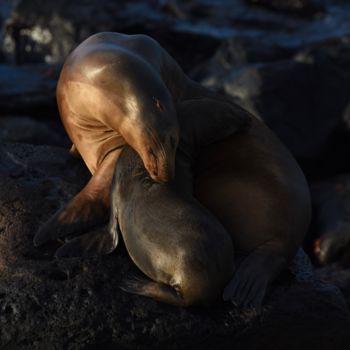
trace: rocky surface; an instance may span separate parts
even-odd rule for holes
[[[278,11],[282,11],[287,12],[294,15],[309,16],[314,16],[319,14],[323,14],[325,11],[325,1],[315,0],[246,0],[249,4],[265,7],[272,10]]]
[[[56,82],[63,59],[78,43],[96,31],[113,31],[150,34],[172,54],[190,76],[205,85],[232,96],[241,104],[263,118],[285,143],[297,158],[313,185],[314,223],[305,246],[312,254],[314,237],[324,234],[329,227],[337,227],[336,233],[342,236],[340,228],[347,232],[349,152],[350,18],[350,5],[345,1],[337,0],[214,0],[156,0],[142,1],[86,0],[45,2],[37,0],[5,0],[0,3],[0,288],[0,349],[94,349],[99,345],[107,349],[154,348],[182,348],[293,349],[297,348],[348,349],[350,318],[346,305],[350,300],[350,271],[337,263],[316,269],[315,275],[308,260],[300,253],[295,262],[270,290],[261,314],[248,310],[238,310],[229,303],[220,303],[211,309],[191,308],[186,310],[163,305],[144,298],[126,294],[117,287],[125,276],[136,271],[122,246],[113,254],[101,258],[54,260],[51,255],[56,246],[49,246],[44,250],[34,250],[31,240],[39,225],[81,188],[89,176],[81,160],[72,158],[67,151],[69,143],[60,123],[54,98]],[[339,254],[335,260],[347,261],[348,255]]]
[[[45,122],[45,123],[32,117],[20,115],[8,115],[0,118],[0,144],[4,142],[15,142],[26,143],[34,145],[47,145],[64,146],[69,147],[70,143],[62,125],[54,116]]]
[[[345,298],[348,306],[350,306],[350,269],[336,263],[327,266],[316,269],[316,274],[317,278],[321,279],[335,285],[342,291]]]
[[[32,237],[39,225],[82,186],[88,175],[82,161],[72,159],[66,150],[49,146],[36,146],[14,143],[2,143],[0,156],[0,346],[5,349],[93,349],[97,344],[112,349],[117,348],[128,349],[153,347],[170,349],[214,347],[225,348],[234,343],[239,348],[254,348],[259,338],[259,348],[293,349],[301,343],[324,349],[350,341],[350,316],[341,293],[334,285],[322,282],[313,275],[312,267],[304,252],[300,251],[294,262],[270,290],[262,313],[258,314],[253,310],[239,310],[230,303],[220,303],[209,309],[196,308],[184,309],[168,306],[145,298],[127,294],[117,287],[124,276],[137,273],[122,245],[109,256],[86,259],[69,259],[57,260],[52,257],[53,246],[40,250],[33,248]],[[319,334],[324,334],[320,343]]]

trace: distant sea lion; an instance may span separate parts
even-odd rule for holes
[[[274,134],[259,120],[252,117],[250,128],[244,131],[215,142],[209,142],[211,135],[217,134],[232,122],[232,115],[227,107],[211,99],[186,100],[177,104],[176,108],[181,131],[180,151],[187,155],[187,161],[179,166],[182,186],[194,184],[194,196],[215,215],[223,225],[231,238],[236,256],[237,269],[232,279],[223,292],[223,298],[244,306],[250,305],[259,308],[265,295],[267,287],[295,255],[306,233],[310,221],[311,211],[309,190],[304,176],[295,160]],[[108,231],[83,235],[65,244],[57,251],[58,256],[72,256],[78,252],[83,255],[105,250],[100,248],[101,242],[115,242],[118,236],[116,229],[120,214],[113,212]],[[172,192],[169,196],[175,203],[171,206],[157,207],[162,200],[152,206],[144,205],[144,212],[154,220],[159,220],[159,227],[166,230],[174,215],[188,204],[183,203],[177,207]],[[153,297],[161,293],[159,286],[148,288],[149,284],[136,283],[125,289]],[[120,225],[123,236],[132,246],[132,240],[137,240],[133,235],[130,241],[128,233],[132,228]],[[120,177],[116,183],[115,196],[122,191],[123,181]],[[141,245],[135,243],[146,255],[150,253],[148,243]],[[177,228],[187,232],[183,225],[187,220],[180,219]],[[160,281],[155,271],[147,274],[155,280]],[[132,171],[124,176],[128,188]],[[136,263],[145,272],[142,259]],[[149,232],[146,223],[142,220],[144,232]],[[170,246],[175,249],[174,239],[171,235]],[[128,201],[133,201],[134,192],[130,192]],[[142,210],[139,209],[136,218],[142,216]],[[144,204],[150,199],[139,200]],[[152,236],[153,241],[157,242],[157,236]],[[157,250],[152,248],[151,252],[155,255]],[[145,257],[144,265],[148,266],[148,261]],[[127,216],[123,212],[122,221]],[[157,231],[159,235],[163,240],[163,235]],[[195,177],[192,181],[192,171]],[[143,252],[137,252],[139,257]],[[193,192],[188,188],[187,193]]]
[[[34,238],[34,245],[39,246],[51,240],[82,233],[107,220],[110,202],[110,188],[115,165],[123,146],[128,143],[140,156],[151,178],[158,182],[167,182],[173,178],[175,157],[179,136],[179,129],[174,104],[189,98],[199,99],[208,96],[225,104],[230,104],[236,120],[233,129],[249,120],[247,113],[227,98],[214,93],[193,82],[186,76],[178,65],[156,41],[146,35],[125,35],[117,33],[100,33],[90,37],[82,43],[70,54],[65,63],[60,76],[57,89],[57,101],[62,121],[69,136],[73,142],[72,152],[79,153],[93,175],[88,184],[68,204],[49,219],[39,230]],[[224,130],[223,134],[228,135],[232,131]]]
[[[313,243],[313,248],[316,259],[321,265],[325,265],[333,263],[337,263],[343,266],[350,266],[350,199],[350,183],[348,175],[341,175],[326,181],[315,182],[311,188],[313,204],[315,211],[314,229],[316,238]]]

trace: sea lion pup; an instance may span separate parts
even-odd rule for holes
[[[157,184],[149,178],[135,152],[127,148],[117,168],[115,183],[112,195],[112,210],[117,217],[126,247],[132,259],[139,268],[156,283],[134,280],[126,281],[122,287],[125,291],[148,296],[160,301],[180,306],[201,305],[208,305],[220,299],[223,289],[232,277],[234,270],[234,261],[233,246],[229,235],[217,219],[212,215],[193,198],[190,188],[186,190],[187,181],[183,181],[184,171],[178,160],[176,170],[177,176],[174,183],[164,184]],[[179,150],[177,158],[184,157]]]
[[[117,33],[100,33],[90,37],[78,46],[68,57],[61,72],[57,88],[57,99],[60,115],[65,128],[73,143],[72,152],[80,154],[93,176],[86,186],[64,207],[51,217],[39,230],[34,238],[34,245],[39,246],[51,240],[79,234],[108,220],[110,188],[115,165],[124,144],[129,144],[140,156],[150,176],[157,182],[165,182],[173,179],[175,156],[179,135],[178,124],[174,104],[183,100],[208,96],[227,103],[227,98],[211,92],[190,80],[176,63],[156,41],[146,35],[125,35]],[[236,121],[243,124],[250,118],[236,105]]]
[[[212,212],[220,221],[230,234],[235,251],[237,267],[234,277],[225,289],[223,296],[225,300],[232,300],[243,306],[249,305],[259,308],[265,295],[267,287],[293,258],[305,237],[311,219],[311,205],[308,184],[299,166],[288,150],[263,122],[253,116],[250,128],[245,133],[238,133],[196,151],[194,163],[194,194],[197,200]],[[200,124],[206,114],[214,112],[209,103],[203,101],[201,104],[184,101],[177,108],[178,115],[186,119],[186,130],[191,133],[191,123]],[[190,139],[190,135],[182,135],[186,139]]]
[[[144,295],[160,301],[179,306],[202,305],[208,305],[219,299],[225,286],[233,276],[234,266],[233,246],[229,235],[217,219],[196,201],[192,195],[190,172],[184,155],[179,150],[177,156],[175,180],[167,183],[158,183],[150,178],[140,158],[134,150],[126,146],[119,157],[113,182],[110,230],[111,235],[117,239],[118,235],[116,231],[118,224],[127,250],[130,256],[139,269],[152,280],[130,279],[123,283],[122,289],[128,292]],[[76,245],[64,245],[66,255],[70,246],[73,250],[73,254],[77,252],[77,245],[82,236],[74,239]],[[87,245],[83,243],[83,249],[86,254]],[[59,250],[56,255],[61,255]]]

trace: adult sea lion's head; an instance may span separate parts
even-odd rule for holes
[[[179,139],[179,128],[176,113],[171,95],[166,87],[160,80],[155,82],[153,78],[152,83],[146,82],[140,86],[133,86],[129,93],[124,98],[124,102],[125,116],[120,127],[121,133],[127,143],[139,154],[143,161],[145,167],[151,178],[157,182],[167,182],[174,177],[175,169],[175,159],[176,151]]]

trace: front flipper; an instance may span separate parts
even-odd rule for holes
[[[78,257],[86,257],[98,255],[104,255],[108,254],[112,252],[116,249],[119,239],[119,234],[117,229],[111,230],[106,226],[85,234],[84,234],[73,239],[69,241],[59,248],[55,253],[55,257],[59,258]]]
[[[238,267],[233,278],[229,283],[224,290],[223,297],[224,301],[231,300],[239,306],[246,307],[252,307],[258,310],[260,310],[269,284],[273,281],[286,265],[286,259],[283,254],[279,253],[274,249],[270,249],[269,245],[263,245],[252,252],[246,257]]]
[[[88,183],[65,207],[61,209],[55,214],[39,229],[34,238],[34,246],[40,246],[52,240],[62,239],[69,236],[77,236],[94,228],[103,225],[108,221],[110,202],[110,192],[112,179],[115,167],[116,161],[120,153],[120,149],[116,149],[108,154],[104,159]]]
[[[64,238],[73,234],[76,236],[94,227],[104,224],[108,219],[109,210],[102,200],[90,197],[81,192],[76,196],[63,208],[56,213],[42,226],[40,228],[36,234],[33,241],[36,247],[40,246],[50,241]]]

